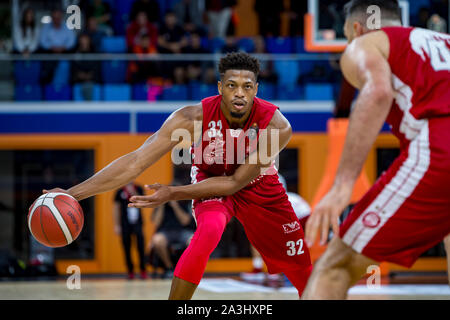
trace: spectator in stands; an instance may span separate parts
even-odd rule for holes
[[[209,31],[210,37],[218,37],[223,38],[227,35],[227,31],[229,27],[231,21],[232,13],[232,6],[236,4],[236,1],[232,0],[206,0],[205,6],[208,19],[209,27]]]
[[[447,25],[446,20],[441,17],[437,14],[433,14],[428,21],[427,26],[428,29],[438,32],[445,33],[447,32]]]
[[[76,36],[74,31],[67,28],[67,27],[63,20],[63,12],[59,9],[53,9],[51,16],[52,20],[50,24],[45,24],[42,29],[40,36],[40,45],[45,52],[54,53],[67,53],[71,51],[74,47],[76,43]]]
[[[91,44],[94,52],[100,52],[101,48],[102,38],[106,36],[106,33],[103,31],[98,29],[97,20],[95,17],[91,17],[87,19],[86,26],[86,34],[89,35],[89,36],[91,40]]]
[[[274,71],[273,60],[260,60],[260,72],[258,76],[259,81],[263,82],[267,82],[276,83],[278,78],[277,73]],[[254,54],[267,54],[264,38],[262,36],[258,36],[253,38],[254,46]]]
[[[307,1],[283,0],[283,10],[281,14],[281,25],[280,36],[286,37],[303,36],[304,33],[303,28],[303,17],[307,10]]]
[[[221,50],[221,53],[225,54],[239,51],[235,38],[231,36],[227,36],[225,39],[225,43]]]
[[[168,11],[165,15],[164,22],[159,30],[158,45],[158,52],[163,53],[177,54],[182,53],[183,48],[187,45],[187,37],[185,32],[181,26],[178,23],[177,17],[173,11]],[[163,72],[165,77],[171,79],[176,83],[184,83],[183,63],[179,62],[165,62],[163,65]]]
[[[206,35],[206,28],[203,22],[204,8],[204,0],[181,0],[174,5],[173,10],[179,22],[182,26],[185,31],[190,34],[193,33],[198,33],[202,36]]]
[[[126,32],[126,36],[127,44],[129,51],[132,52],[135,45],[140,43],[142,34],[146,34],[150,37],[150,42],[153,44],[157,43],[158,39],[158,31],[156,27],[151,23],[148,20],[146,12],[140,10],[137,14],[135,19],[131,22],[127,28]]]
[[[158,66],[158,62],[154,61],[144,60],[139,60],[139,55],[146,54],[152,54],[157,52],[156,43],[152,43],[149,35],[145,33],[140,35],[139,43],[138,43],[133,46],[133,53],[136,53],[138,56],[138,60],[134,61],[130,61],[128,68],[128,81],[132,83],[146,83],[160,75]]]
[[[71,80],[73,84],[81,84],[81,93],[84,100],[93,100],[93,93],[94,85],[100,82],[101,78],[101,74],[100,65],[97,61],[85,60],[73,60],[71,64]],[[84,33],[79,36],[78,41],[78,45],[75,53],[94,53],[94,48],[91,39],[89,35]]]
[[[183,250],[187,247],[193,235],[194,227],[190,206],[190,201],[171,201],[153,210],[151,220],[155,227],[156,231],[151,240],[151,250],[153,258],[159,258],[162,262],[165,270],[163,278],[172,278],[174,267],[177,261],[172,260],[175,249],[181,254]],[[179,256],[176,256],[175,260],[178,260]],[[156,264],[153,259],[152,264]]]
[[[186,64],[186,76],[189,81],[199,81],[210,82],[204,78],[206,75],[211,73],[211,68],[213,75],[215,71],[214,68],[214,61],[202,61],[198,60],[196,61],[188,61]],[[200,34],[196,33],[191,33],[188,39],[188,45],[183,49],[183,53],[190,54],[207,54],[211,52],[205,48],[201,44],[201,39]]]
[[[425,30],[428,26],[428,21],[430,17],[430,12],[429,8],[425,7],[421,7],[418,13],[418,20],[416,26],[421,28],[425,28]]]
[[[107,34],[105,35],[112,36],[113,34],[113,29],[111,23],[112,17],[110,5],[108,3],[101,0],[93,0],[91,4],[89,5],[87,15],[88,18],[94,17],[97,23],[99,31],[100,30]]]
[[[259,24],[259,34],[264,37],[268,37],[271,36],[275,37],[279,36],[280,32],[280,23],[281,25],[280,15],[283,10],[283,1],[278,1],[255,0],[254,9],[258,16]]]
[[[144,11],[147,15],[148,21],[154,24],[158,24],[160,19],[160,9],[159,4],[157,0],[136,0],[132,5],[130,12],[130,16],[129,17],[130,21],[134,21],[139,12],[140,12]]]
[[[73,50],[76,43],[76,35],[74,31],[67,28],[67,27],[63,20],[63,12],[58,8],[53,10],[51,16],[52,20],[50,24],[45,24],[42,29],[40,36],[40,46],[43,51],[47,53],[54,53],[58,54],[71,52]],[[68,68],[67,61],[61,61],[61,63],[57,61],[44,61],[41,66],[41,81],[43,84],[47,84],[53,81],[53,77],[56,69],[67,65]]]
[[[20,21],[15,21],[13,29],[13,40],[14,50],[25,55],[35,52],[38,48],[39,42],[40,29],[35,20],[35,14],[32,8],[28,8],[24,10]]]

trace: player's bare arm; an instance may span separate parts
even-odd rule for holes
[[[326,196],[318,203],[306,225],[305,238],[310,247],[314,242],[316,237],[320,233],[321,244],[325,245],[331,223],[335,237],[339,232],[338,219],[341,213],[349,203],[355,182],[361,171],[366,158],[389,112],[393,99],[393,91],[391,83],[391,73],[387,58],[389,54],[389,40],[383,31],[377,31],[355,39],[346,49],[341,59],[341,69],[346,79],[354,86],[360,90],[356,103],[350,117],[349,127],[342,155],[336,175],[333,186]]]
[[[137,149],[113,161],[107,166],[91,177],[83,182],[67,190],[56,188],[45,192],[65,192],[80,200],[108,191],[116,189],[135,179],[145,170],[157,161],[174,147],[181,141],[181,137],[177,140],[172,138],[172,133],[177,129],[187,129],[193,138],[194,134],[194,121],[202,121],[202,108],[200,104],[193,106],[187,106],[174,111],[166,120],[158,131],[152,135]]]
[[[154,194],[147,196],[135,196],[131,198],[129,206],[141,208],[154,208],[170,200],[177,200],[200,199],[218,196],[225,196],[233,194],[249,184],[254,179],[259,176],[264,169],[270,166],[272,161],[287,144],[292,136],[292,129],[287,119],[277,110],[267,128],[267,136],[268,158],[263,160],[258,157],[258,152],[253,152],[247,159],[246,163],[240,165],[233,175],[229,176],[218,176],[209,178],[195,184],[180,186],[167,186],[159,184],[154,184],[147,187],[156,190]],[[270,135],[272,130],[278,130],[279,138],[279,145],[274,147],[271,143]],[[263,144],[267,141],[260,140]]]

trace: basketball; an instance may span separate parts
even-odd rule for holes
[[[29,211],[27,220],[29,229],[34,238],[42,244],[48,247],[62,247],[70,244],[78,237],[82,229],[84,221],[84,215],[81,207],[76,199],[69,195],[64,193],[48,193],[42,195],[34,202]]]

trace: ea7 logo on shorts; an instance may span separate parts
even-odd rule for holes
[[[285,233],[290,233],[296,231],[300,229],[300,225],[298,221],[293,221],[293,222],[285,224],[282,225]]]
[[[375,212],[367,212],[362,219],[362,221],[365,227],[372,228],[376,228],[379,224],[381,221],[381,219],[379,215]]]

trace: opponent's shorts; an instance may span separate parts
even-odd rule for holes
[[[368,192],[355,206],[340,228],[340,236],[342,240],[356,251],[376,261],[388,261],[407,267],[411,266],[423,252],[439,243],[450,231],[450,117],[429,119],[420,132],[408,145],[401,149],[401,153],[386,172],[382,175]]]
[[[193,200],[193,214],[195,218],[207,211],[217,211],[226,215],[228,221],[234,216],[240,221],[251,244],[259,251],[267,266],[269,273],[276,273],[304,268],[311,265],[310,255],[304,239],[304,232],[287,196],[284,188],[278,179],[278,175],[263,175],[256,179],[247,186],[234,194],[229,196],[198,200]],[[193,166],[193,183],[209,177]]]

